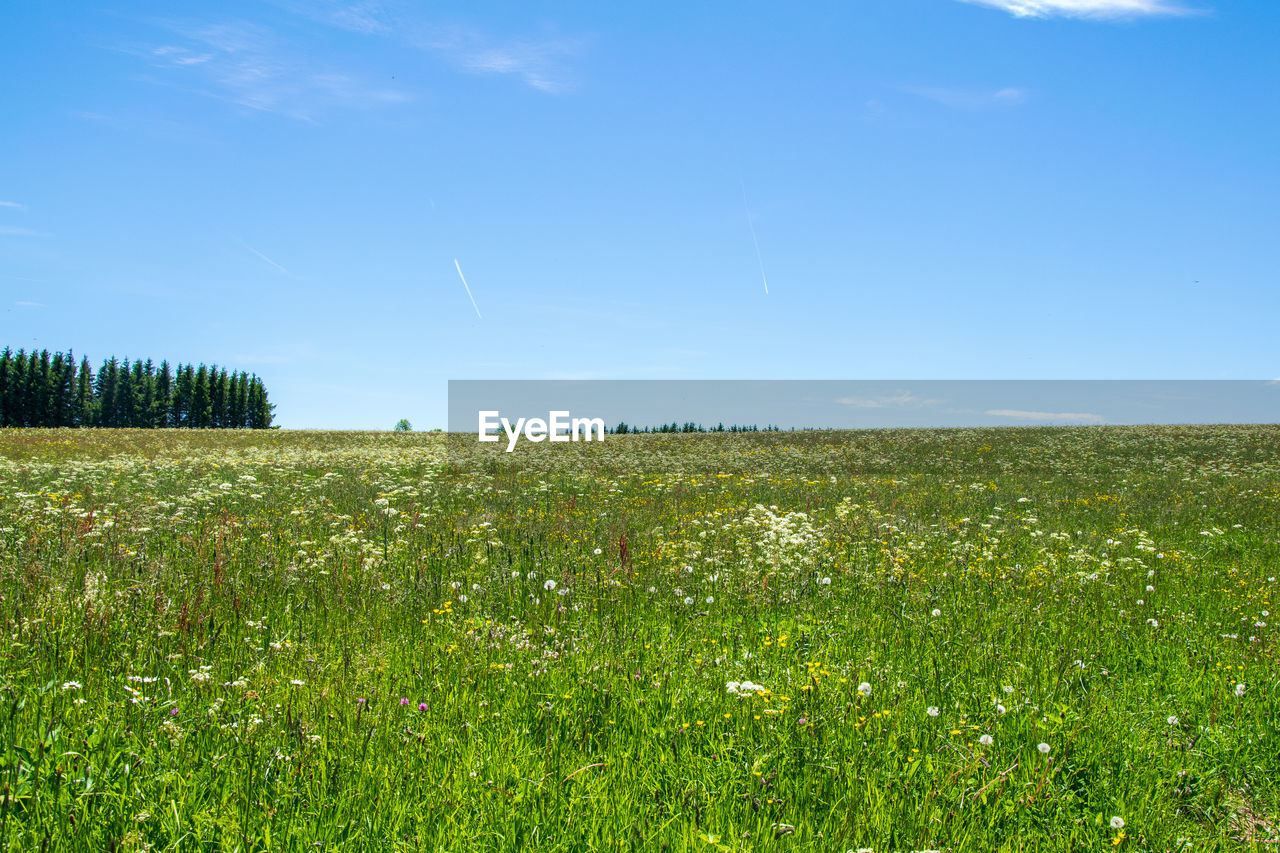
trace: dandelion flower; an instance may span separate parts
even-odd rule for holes
[[[1051,752],[1051,748],[1049,744],[1041,742],[1037,748],[1040,753],[1047,755]]]
[[[858,685],[857,690],[858,693],[865,697],[871,696],[872,691],[872,687],[870,683],[864,681]]]
[[[598,556],[602,554],[602,549],[600,548],[595,548],[593,552],[595,554],[594,555]]]
[[[549,579],[544,582],[543,586],[545,590],[550,591],[554,590],[557,585],[555,581],[551,579]]]
[[[936,608],[932,610],[931,615],[936,618],[942,616],[942,611]]]
[[[1238,683],[1235,687],[1235,695],[1238,697],[1244,697],[1246,690],[1246,686],[1242,683]]]
[[[940,712],[939,708],[935,706],[929,706],[926,710],[927,715],[935,718],[939,716]]]
[[[1169,726],[1176,726],[1179,722],[1179,718],[1176,716],[1170,716],[1166,719]]]
[[[982,746],[987,747],[991,746],[993,744],[994,740],[992,736],[988,734],[984,734],[979,738],[979,742]]]
[[[1111,828],[1116,830],[1123,829],[1125,825],[1125,821],[1120,816],[1113,816],[1110,821]]]

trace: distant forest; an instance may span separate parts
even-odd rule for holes
[[[777,432],[781,431],[777,425],[768,425],[762,428],[756,425],[740,425],[736,424],[726,427],[722,422],[710,428],[692,421],[682,423],[674,422],[657,426],[650,426],[640,427],[621,422],[616,426],[605,431],[611,434],[640,434],[657,433],[661,434],[682,433],[704,433]]]
[[[0,427],[208,428],[270,428],[273,409],[262,381],[256,376],[213,366],[180,364],[173,368],[164,360],[157,367],[152,361],[107,359],[95,374],[86,357],[77,365],[73,354],[16,351],[6,348],[0,356]]]

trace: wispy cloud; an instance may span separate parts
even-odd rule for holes
[[[48,236],[42,232],[28,228],[9,226],[0,226],[0,236]]]
[[[0,207],[21,210],[25,210],[25,206],[23,204],[11,201],[0,201]]]
[[[573,88],[573,79],[567,67],[568,60],[582,51],[583,40],[552,34],[498,37],[467,26],[438,24],[424,19],[410,7],[396,0],[361,0],[354,2],[339,0],[307,0],[281,0],[286,8],[313,21],[359,34],[388,37],[435,55],[461,71],[478,74],[510,75],[537,90],[550,93],[564,92]]]
[[[1100,415],[1093,413],[1058,413],[1038,411],[1011,410],[1005,409],[994,409],[985,411],[986,415],[1027,421],[1064,423],[1096,425],[1105,423],[1105,419]]]
[[[1180,15],[1189,14],[1191,10],[1172,0],[961,0],[970,3],[1004,10],[1017,17],[1048,17],[1055,16],[1100,19],[1133,18],[1141,16]]]
[[[14,303],[14,306],[31,309],[41,309],[46,307],[43,303],[21,300]]]
[[[255,111],[281,114],[311,122],[332,108],[366,108],[409,101],[414,97],[409,91],[372,83],[364,76],[320,64],[300,50],[295,50],[271,28],[243,22],[207,23],[165,21],[158,24],[169,35],[164,43],[129,51],[144,58],[152,67],[175,74],[180,85],[187,85],[195,91]]]
[[[1026,101],[1028,94],[1026,90],[1014,87],[1007,87],[995,90],[976,90],[947,87],[931,87],[906,86],[900,87],[903,92],[932,101],[954,109],[979,109],[1006,106],[1015,106]]]
[[[920,397],[909,391],[903,390],[890,395],[884,395],[876,397],[854,397],[850,396],[838,398],[834,402],[843,405],[858,408],[926,407],[936,405],[942,401],[938,399]]]
[[[512,74],[531,87],[544,92],[553,93],[565,91],[573,86],[560,65],[561,58],[576,52],[576,43],[568,41],[518,41],[507,44],[488,46],[478,42],[473,34],[459,40],[438,43],[434,46],[465,71],[484,74]]]

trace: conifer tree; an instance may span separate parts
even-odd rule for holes
[[[202,363],[196,371],[192,392],[192,412],[191,419],[193,428],[207,428],[210,424],[210,399],[208,375],[208,368]]]
[[[244,424],[244,408],[240,396],[240,373],[233,372],[230,377],[228,385],[228,425],[232,428],[242,428]]]
[[[11,426],[10,417],[12,402],[10,387],[10,381],[12,373],[12,353],[10,347],[6,347],[0,355],[0,427],[6,427]]]
[[[170,366],[166,360],[162,360],[155,379],[155,393],[152,405],[152,424],[157,427],[166,427],[173,426],[171,415],[172,378]]]
[[[83,356],[77,377],[75,401],[73,407],[73,426],[93,426],[94,420],[92,386],[93,377],[88,358]]]
[[[134,427],[135,406],[134,387],[131,362],[127,357],[120,366],[118,374],[116,397],[117,420],[115,425],[122,428]]]

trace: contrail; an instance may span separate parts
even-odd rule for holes
[[[292,278],[300,278],[283,266],[250,245],[242,239],[236,238],[239,243],[245,248],[264,261],[284,274]]]
[[[769,293],[766,275],[760,251],[749,208],[745,187],[745,182],[742,182],[742,194],[748,223],[758,261],[766,295]]]
[[[454,260],[455,266],[469,298],[474,308],[478,318],[482,320],[483,318],[470,289],[463,274],[456,257]]]

